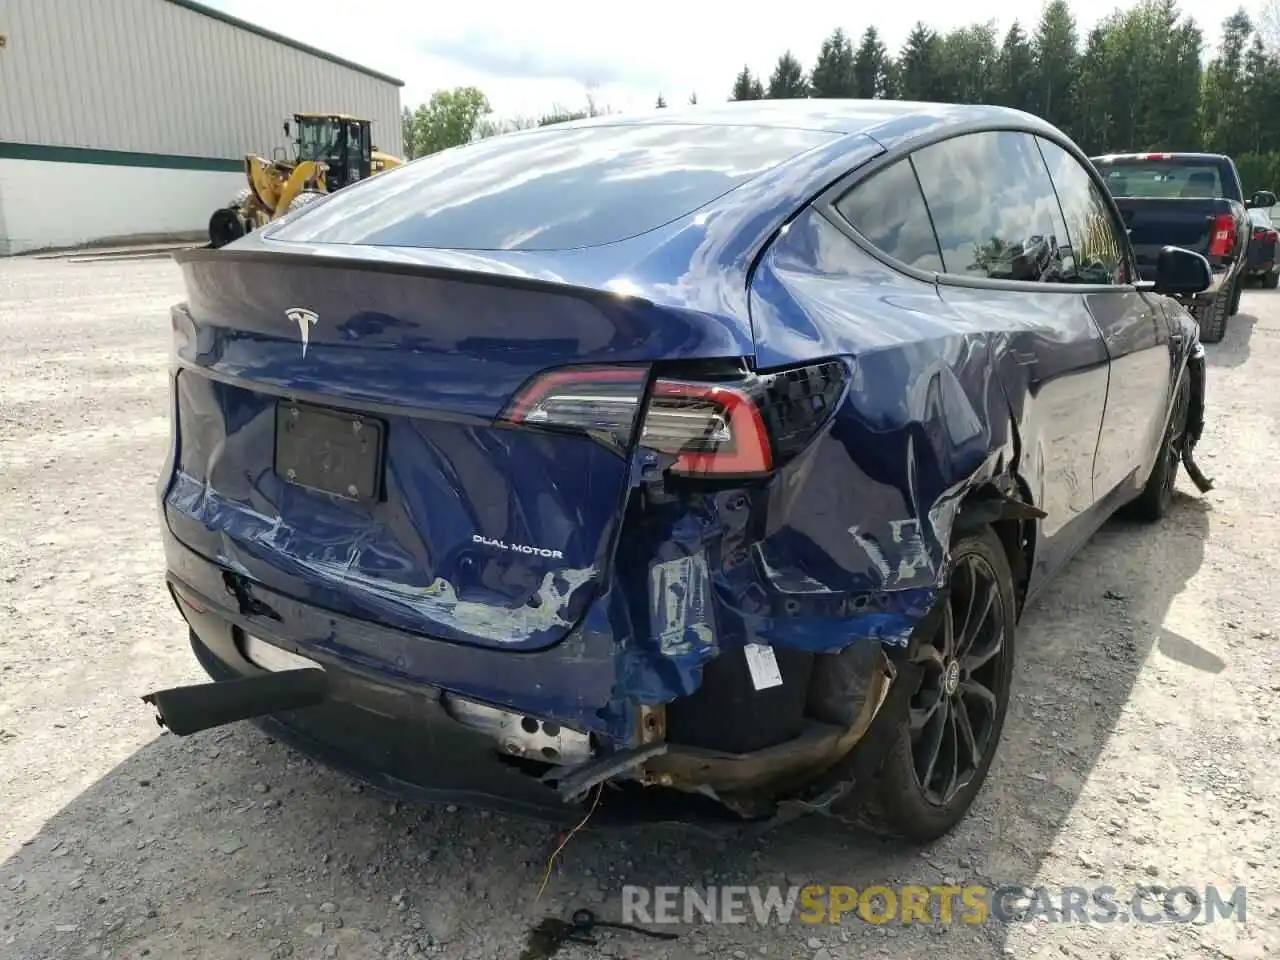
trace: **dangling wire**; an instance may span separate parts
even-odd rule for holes
[[[597,785],[595,797],[584,818],[565,835],[548,860],[542,881],[535,899],[535,903],[540,899],[549,881],[556,859],[565,848],[575,834],[584,827],[596,809],[603,791],[603,783]]]

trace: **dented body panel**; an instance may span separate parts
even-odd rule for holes
[[[324,242],[325,223],[410,176],[400,170],[339,193],[225,249],[181,254],[189,299],[174,310],[173,445],[159,487],[170,586],[202,660],[217,677],[254,673],[241,638],[252,636],[368,681],[331,695],[380,716],[442,720],[451,697],[588,735],[598,757],[619,757],[608,776],[714,792],[742,813],[769,805],[815,774],[869,736],[914,636],[936,619],[948,574],[948,551],[962,519],[1010,520],[1019,601],[1030,597],[1118,505],[1142,489],[1169,421],[1170,399],[1195,345],[1195,325],[1175,303],[1135,289],[1124,303],[1086,290],[997,290],[903,273],[852,241],[820,199],[834,184],[924,136],[1012,121],[1043,133],[1040,121],[993,108],[868,104],[842,114],[814,101],[795,125],[814,135],[803,150],[684,215],[631,238],[567,250],[455,250]],[[738,383],[801,439],[766,450],[767,468],[692,479],[647,428],[661,384]],[[314,405],[381,430],[377,495],[324,492],[280,472],[280,437]],[[576,431],[525,416],[531,389],[564,371],[602,369],[635,386],[633,419]],[[771,679],[745,653],[765,649],[778,674]],[[1203,412],[1203,367],[1198,370],[1192,410]],[[784,377],[821,367],[799,387]]]

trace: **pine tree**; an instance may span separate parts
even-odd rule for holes
[[[845,98],[857,96],[854,78],[854,56],[850,40],[841,28],[836,28],[824,41],[811,75],[810,92],[814,98]]]
[[[1204,136],[1214,149],[1231,154],[1238,152],[1247,147],[1247,134],[1244,130],[1241,116],[1244,84],[1244,59],[1246,47],[1253,29],[1251,21],[1246,12],[1241,8],[1225,20],[1217,54],[1208,66],[1205,79],[1205,96],[1203,102],[1203,124]]]
[[[660,93],[657,98],[655,106],[658,109],[662,109],[667,107],[667,104],[662,94]]]
[[[917,22],[909,34],[899,57],[897,76],[900,98],[907,100],[927,101],[933,99],[940,85],[941,50],[939,37],[922,22]]]
[[[1070,127],[1073,93],[1072,88],[1079,75],[1078,37],[1075,20],[1065,0],[1049,0],[1044,9],[1033,42],[1036,70],[1032,91],[1033,97],[1031,104],[1033,111],[1050,122],[1062,128]]]
[[[993,98],[995,103],[1026,111],[1031,111],[1035,76],[1035,56],[1031,43],[1019,24],[1015,21],[1008,30],[1003,41],[996,67],[993,85]]]
[[[803,98],[809,96],[809,85],[799,60],[788,50],[778,60],[768,84],[768,99],[776,99]]]
[[[864,31],[853,61],[854,96],[864,99],[885,98],[890,95],[889,70],[890,66],[888,53],[875,27],[871,26]]]
[[[763,99],[764,95],[763,87],[760,81],[753,73],[748,66],[744,66],[735,80],[730,99],[734,101],[756,100]]]

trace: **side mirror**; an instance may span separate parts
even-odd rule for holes
[[[1257,191],[1252,196],[1246,205],[1249,208],[1269,208],[1275,206],[1278,201],[1275,193],[1268,191]]]
[[[285,121],[283,124],[283,131],[287,137],[291,136],[291,126],[289,121]]]
[[[1154,288],[1157,293],[1172,295],[1191,295],[1208,290],[1212,283],[1212,273],[1209,263],[1205,257],[1195,252],[1179,247],[1165,246],[1158,256]]]

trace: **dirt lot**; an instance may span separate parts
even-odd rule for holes
[[[927,852],[906,851],[810,821],[761,838],[729,843],[664,830],[585,832],[571,842],[541,902],[534,902],[553,834],[544,826],[463,810],[403,805],[318,767],[246,725],[184,739],[160,734],[140,693],[201,678],[164,590],[153,487],[167,437],[164,379],[169,337],[167,306],[181,294],[177,269],[165,259],[111,263],[0,261],[0,811],[0,957],[515,958],[533,921],[549,912],[585,905],[616,917],[622,884],[868,884],[1110,885],[1123,903],[1136,885],[1247,887],[1247,918],[1191,923],[874,925],[850,915],[837,927],[695,925],[672,944],[608,935],[600,948],[567,947],[559,957],[795,957],[814,960],[860,957],[1258,957],[1280,955],[1280,772],[1279,594],[1270,578],[1280,564],[1280,295],[1249,291],[1224,343],[1209,348],[1211,415],[1201,463],[1220,485],[1204,499],[1184,482],[1172,516],[1156,529],[1113,524],[1077,559],[1023,623],[1015,703],[992,777],[963,828]]]

